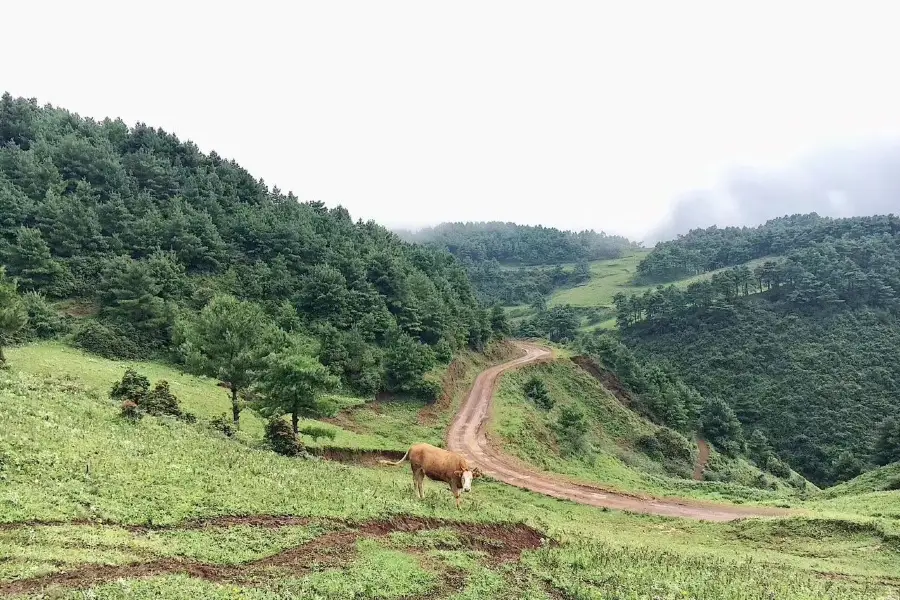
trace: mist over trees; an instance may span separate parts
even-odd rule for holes
[[[713,189],[690,191],[677,199],[670,215],[664,223],[646,237],[649,243],[670,240],[693,229],[713,226],[730,227],[752,226],[785,215],[813,212],[834,218],[895,213],[900,205],[900,141],[872,141],[821,150],[807,155],[780,169],[736,168],[727,173]]]
[[[623,237],[590,230],[576,232],[547,227],[519,225],[511,222],[444,223],[416,231],[397,231],[404,240],[434,246],[445,249],[465,262],[476,263],[493,260],[503,264],[530,265],[547,265],[614,258],[620,257],[623,251],[637,247],[635,243]]]

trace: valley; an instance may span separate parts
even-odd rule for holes
[[[354,220],[348,210],[271,188],[240,165],[155,127],[84,118],[67,110],[4,94],[0,113],[0,595],[25,598],[381,598],[856,600],[900,598],[900,432],[897,422],[900,280],[900,226],[894,216],[835,219],[796,214],[754,227],[698,230],[648,249],[620,236],[505,223],[451,223],[398,235],[371,221]],[[458,510],[445,482],[426,481],[424,499],[415,495],[409,466],[386,466],[421,441],[459,453],[481,472]]]

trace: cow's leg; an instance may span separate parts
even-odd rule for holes
[[[415,470],[414,473],[414,485],[416,490],[417,496],[421,499],[425,499],[424,482],[424,477],[425,475],[423,470]]]
[[[454,483],[456,482],[451,482],[451,491],[455,498],[456,506],[458,510],[460,507],[460,488]]]

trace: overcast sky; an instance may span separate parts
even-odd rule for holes
[[[415,226],[449,220],[505,220],[570,228],[596,228],[640,238],[667,227],[679,198],[721,184],[722,175],[735,166],[778,168],[813,150],[900,135],[899,37],[896,31],[900,8],[891,3],[846,2],[832,9],[819,2],[720,2],[371,2],[166,2],[13,2],[4,4],[0,88],[94,117],[117,116],[158,126],[239,162],[253,174],[304,199],[344,205],[356,216],[390,225]]]

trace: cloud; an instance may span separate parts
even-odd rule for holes
[[[816,212],[823,216],[846,217],[900,212],[900,139],[871,140],[841,147],[834,147],[808,154],[781,168],[732,168],[710,188],[690,191],[677,197],[666,220],[647,237],[648,242],[670,239],[693,228],[713,226],[750,226],[762,223],[769,219],[790,214]]]

